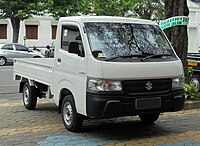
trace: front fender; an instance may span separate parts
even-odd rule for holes
[[[57,86],[56,88],[55,86],[56,91],[55,92],[55,98],[54,98],[56,105],[59,105],[59,101],[61,98],[61,91],[64,89],[66,89],[70,91],[75,98],[75,89],[72,83],[67,80],[63,80],[59,82]],[[76,99],[74,99],[75,101],[76,103]]]
[[[54,100],[57,106],[59,106],[59,103],[61,102],[59,102],[61,98],[61,92],[63,89],[67,89],[73,96],[74,97],[75,105],[77,112],[83,115],[86,115],[85,105],[82,104],[85,104],[80,101],[82,100],[79,100],[79,95],[77,90],[73,84],[74,83],[69,82],[71,81],[65,80],[61,80],[63,81],[60,81],[56,89],[55,96],[54,95]]]

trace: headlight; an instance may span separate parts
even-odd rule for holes
[[[182,89],[184,86],[184,77],[180,77],[178,78],[174,78],[172,81],[172,89]]]
[[[87,89],[90,91],[122,91],[122,85],[120,81],[107,80],[95,79],[88,79],[87,85]]]

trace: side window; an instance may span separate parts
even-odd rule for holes
[[[2,48],[2,49],[7,50],[13,50],[13,45],[11,44],[7,44],[9,45],[4,45]]]
[[[28,51],[28,48],[24,47],[26,46],[19,45],[15,45],[17,51]]]
[[[73,53],[78,55],[84,57],[84,49],[82,43],[82,41],[79,29],[77,26],[69,25],[64,25],[66,26],[62,26],[61,44],[61,49],[70,52],[68,53]]]

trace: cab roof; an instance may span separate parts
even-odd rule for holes
[[[105,22],[112,23],[132,23],[143,24],[158,25],[157,22],[152,21],[150,20],[142,19],[130,18],[124,17],[108,16],[70,16],[68,17],[61,17],[59,21],[62,22],[76,22],[80,23],[89,22],[103,22],[107,23]]]

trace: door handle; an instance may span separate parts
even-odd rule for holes
[[[79,74],[87,74],[85,72],[81,71],[79,71]]]
[[[57,61],[59,63],[61,63],[61,58],[58,58]]]

